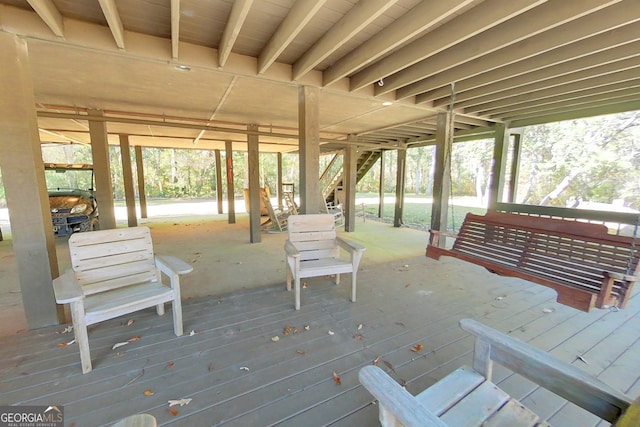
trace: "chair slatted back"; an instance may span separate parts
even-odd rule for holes
[[[85,233],[75,233],[69,239],[69,244],[72,267],[76,278],[83,288],[84,294],[88,295],[135,284],[159,280],[158,273],[155,265],[153,247],[150,231],[148,227],[134,227],[122,229],[104,230]]]
[[[301,253],[301,261],[316,259],[331,258],[339,258],[340,252],[336,239],[336,231],[334,217],[330,214],[309,214],[307,215],[293,215],[288,218],[288,230],[289,240]]]

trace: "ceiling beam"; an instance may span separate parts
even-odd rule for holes
[[[578,108],[567,111],[555,112],[551,114],[541,114],[537,116],[522,118],[515,118],[510,122],[511,127],[522,127],[554,122],[564,121],[610,114],[621,113],[631,111],[640,110],[640,101],[639,99],[622,102],[618,102],[606,105],[594,106],[587,106],[582,108]]]
[[[446,18],[456,13],[475,0],[443,0],[436,2],[421,2],[409,11],[397,19],[383,30],[379,32],[325,70],[323,74],[323,85],[328,85],[335,82],[351,73],[376,60],[383,55],[414,37],[436,25]]]
[[[631,80],[639,76],[640,62],[640,56],[625,61],[621,61],[588,70],[584,70],[536,82],[529,85],[524,85],[502,91],[497,94],[492,94],[485,97],[477,98],[467,101],[464,106],[456,104],[457,108],[465,107],[465,112],[470,113],[490,110],[496,107],[515,104],[537,98],[541,98],[559,93],[567,93],[573,90],[579,90]]]
[[[448,84],[452,81],[456,81],[506,66],[518,68],[525,73],[533,70],[525,70],[518,62],[530,59],[529,64],[555,63],[562,60],[550,52],[557,53],[556,49],[566,45],[573,45],[562,51],[571,58],[581,56],[574,52],[582,51],[584,55],[588,55],[596,51],[609,48],[603,41],[610,37],[607,33],[640,20],[640,2],[635,2],[631,4],[621,3],[609,7],[600,13],[590,14],[579,19],[492,53],[488,54],[469,63],[448,69],[446,73],[430,76],[418,82],[405,86],[398,90],[397,97],[405,97],[416,95],[416,103],[424,102],[427,98],[421,94]],[[621,29],[619,35],[622,40],[638,39],[638,35]],[[537,65],[535,69],[540,69],[544,65]],[[593,37],[600,33],[606,33],[601,36]]]
[[[64,38],[64,28],[62,16],[52,0],[27,0],[29,4],[45,23],[57,37]]]
[[[224,67],[242,27],[246,19],[248,13],[254,0],[234,0],[232,8],[218,48],[218,65],[220,68]]]
[[[350,40],[364,28],[395,4],[398,0],[361,0],[345,15],[316,43],[299,58],[293,65],[293,80],[297,80],[309,72],[319,63]]]
[[[536,90],[548,86],[549,80],[561,84],[607,74],[638,66],[640,62],[640,41],[637,41],[576,59],[563,62],[538,70],[533,70],[529,73],[517,75],[513,77],[456,94],[456,108],[463,108],[480,103],[488,102],[521,93],[526,89],[522,89],[525,85],[527,90]],[[449,103],[449,98],[444,97],[433,102],[434,107],[440,107]],[[455,83],[458,89],[459,83]]]
[[[299,0],[294,2],[293,6],[289,12],[265,46],[259,55],[258,60],[258,73],[261,74],[266,71],[313,17],[321,7],[325,4],[326,0]]]
[[[179,44],[180,30],[179,32],[180,16],[181,12],[180,7],[180,0],[171,0],[171,36],[172,56],[173,60],[178,58],[179,50]]]
[[[563,25],[589,14],[593,14],[612,2],[611,0],[583,0],[579,2],[568,2],[564,0],[552,0],[532,10],[526,12],[483,33],[401,71],[385,79],[385,86],[376,88],[376,95],[382,94],[388,91],[398,89],[397,98],[404,98],[424,92],[421,80],[440,74],[446,74],[449,83],[457,79],[448,77],[449,73],[442,73],[454,67],[467,69],[470,61],[481,59],[494,52],[500,53],[510,46],[518,44],[519,59],[521,59],[589,35],[597,30],[577,26]],[[559,32],[563,36],[559,41],[551,35]],[[509,59],[503,59],[502,64],[506,63]],[[599,22],[607,20],[600,17]],[[467,71],[467,76],[474,72]],[[479,67],[474,63],[475,69]]]
[[[486,0],[482,4],[459,16],[432,31],[377,62],[351,76],[350,81],[350,87],[352,91],[360,89],[387,76],[399,71],[407,66],[420,61],[458,43],[528,10],[545,1],[517,0],[506,2],[499,0]]]
[[[115,41],[118,48],[125,50],[124,37],[124,31],[122,23],[114,0],[98,0],[102,10]]]

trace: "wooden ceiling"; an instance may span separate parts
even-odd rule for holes
[[[320,87],[320,139],[325,149],[339,147],[349,138],[368,148],[395,148],[399,142],[414,145],[427,143],[434,138],[437,114],[454,106],[457,135],[482,135],[497,121],[516,127],[587,116],[640,109],[640,0],[390,0],[0,0],[0,31],[16,34],[27,40],[42,142],[88,143],[87,114],[101,110],[113,143],[117,143],[119,133],[129,134],[132,145],[190,148],[222,148],[225,140],[234,141],[234,149],[244,149],[248,124],[259,124],[261,151],[288,151],[297,149],[298,87],[304,85]]]

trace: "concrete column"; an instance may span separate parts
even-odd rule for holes
[[[433,184],[433,201],[431,219],[431,229],[435,230],[446,231],[447,225],[448,206],[451,190],[451,158],[453,138],[453,113],[450,111],[438,113],[437,120],[435,162],[435,170]],[[440,246],[444,247],[447,239],[443,236],[439,241]]]
[[[137,220],[135,204],[135,197],[131,159],[129,139],[129,136],[124,134],[119,134],[122,166],[123,170],[123,180],[127,212],[128,224],[129,227],[137,227]]]
[[[115,229],[116,225],[110,165],[107,130],[105,121],[101,119],[104,114],[98,110],[89,110],[89,124],[96,189],[95,193],[98,204],[99,214],[99,223],[100,229]]]
[[[385,156],[386,150],[382,150],[380,158],[380,165],[379,188],[379,200],[378,217],[383,219],[384,215],[384,186]]]
[[[143,164],[142,147],[138,146],[135,146],[136,165],[138,186],[138,194],[141,214],[141,218],[147,218],[147,208],[145,188],[144,168]]]
[[[227,190],[228,210],[229,208],[228,217],[228,224],[235,224],[236,221],[235,216],[235,193],[234,184],[233,161],[233,157],[232,140],[226,140],[225,143],[226,170],[227,182]]]
[[[489,180],[488,209],[493,210],[496,208],[497,203],[503,201],[503,195],[506,164],[508,145],[508,134],[506,125],[503,123],[499,123],[495,125],[495,135],[494,150]]]
[[[320,203],[323,203],[319,180],[319,89],[314,87],[300,86],[298,93],[299,137],[299,161],[300,175],[299,182],[300,204],[300,214],[310,214],[323,212]]]
[[[277,160],[277,182],[276,189],[278,204],[278,208],[282,211],[284,207],[283,205],[282,184],[283,184],[282,179],[282,160],[283,160],[281,152],[278,152],[276,162]]]
[[[396,197],[394,217],[394,227],[399,227],[402,225],[403,209],[404,202],[405,180],[406,158],[406,149],[399,149],[397,152],[397,165],[396,188],[396,192],[395,197]]]
[[[23,304],[28,327],[32,329],[57,324],[62,320],[62,306],[56,307],[51,278],[59,276],[55,244],[43,166],[27,42],[17,37],[0,31],[0,89],[3,99],[0,103],[0,139],[2,147],[0,165],[9,211],[13,241],[12,245],[16,260]]]
[[[258,128],[257,124],[250,124],[246,127],[249,132],[247,137],[248,147],[248,175],[249,197],[250,213],[249,211],[250,221],[250,243],[261,243],[260,210],[259,153],[259,139],[257,134],[252,132],[257,132]]]
[[[345,217],[345,231],[350,232],[355,231],[355,218],[356,214],[355,207],[356,185],[357,179],[357,165],[358,153],[357,146],[353,145],[348,145],[344,151],[344,159],[343,163],[344,177],[344,206],[343,206]],[[353,140],[352,136],[349,136],[349,140]]]
[[[507,202],[512,203],[516,200],[516,196],[517,186],[519,175],[519,169],[521,150],[521,133],[513,133],[513,139],[512,156],[510,172],[509,183],[507,198]]]
[[[222,169],[221,155],[220,150],[215,150],[215,159],[216,181],[216,187],[217,209],[217,213],[222,215],[223,211],[223,201]]]

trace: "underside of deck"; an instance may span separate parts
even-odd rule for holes
[[[76,344],[64,345],[74,338],[61,326],[20,333],[0,338],[0,404],[25,405],[64,405],[66,426],[109,425],[126,415],[150,412],[160,425],[305,426],[377,426],[378,407],[357,379],[358,369],[375,362],[415,394],[457,368],[471,363],[473,339],[458,328],[459,319],[469,317],[526,341],[601,378],[606,383],[634,397],[640,394],[640,300],[633,296],[625,310],[592,310],[589,314],[555,303],[556,294],[548,288],[521,280],[497,276],[477,266],[447,257],[437,261],[418,256],[362,266],[358,276],[358,302],[349,302],[349,279],[336,287],[329,278],[308,279],[302,293],[302,310],[293,310],[293,295],[285,290],[285,276],[280,284],[212,296],[186,299],[183,304],[185,336],[174,337],[170,310],[160,319],[152,309],[91,327],[89,337],[94,370],[83,376]],[[496,378],[502,388],[557,426],[598,425],[597,419],[521,378],[499,369]],[[185,406],[169,406],[168,400],[191,399]],[[112,350],[120,341],[128,343]]]

